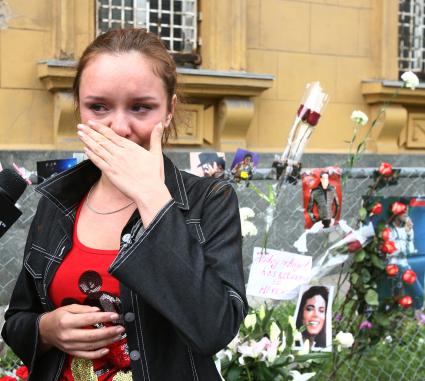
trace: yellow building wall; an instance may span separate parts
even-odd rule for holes
[[[318,80],[329,95],[330,101],[319,124],[306,150],[313,152],[346,152],[347,144],[343,142],[351,139],[353,125],[350,119],[351,112],[356,109],[369,111],[361,92],[361,80],[380,77],[379,67],[373,54],[374,35],[372,22],[378,3],[371,0],[248,0],[247,66],[248,71],[272,73],[276,78],[273,88],[262,94],[256,102],[256,115],[249,129],[249,145],[252,149],[270,151],[281,150],[287,138],[288,132],[306,83]]]
[[[217,130],[223,126],[230,136],[235,131],[242,131],[245,146],[252,150],[263,151],[282,151],[295,113],[306,83],[319,80],[331,99],[306,149],[310,152],[347,152],[346,140],[351,138],[353,127],[350,117],[352,111],[358,109],[368,113],[372,120],[377,106],[369,106],[362,93],[362,80],[374,78],[396,80],[398,75],[397,62],[397,18],[398,0],[199,0],[202,17],[200,25],[202,69],[245,71],[275,76],[272,86],[264,91],[260,89],[262,84],[245,93],[244,85],[233,85],[232,90],[223,82],[216,88],[213,77],[207,91],[199,101],[198,119],[202,121],[204,148],[222,148]],[[10,11],[6,27],[0,31],[0,149],[62,149],[55,120],[55,108],[58,104],[52,89],[48,90],[40,79],[37,64],[41,59],[76,59],[94,36],[95,2],[90,0],[7,0]],[[241,105],[249,107],[238,125],[238,110],[231,112],[232,100],[225,102],[228,90],[234,97],[243,96],[247,101]],[[391,138],[397,146],[409,132],[398,127]],[[229,111],[227,121],[219,120],[226,106]],[[423,152],[425,147],[425,143],[417,145],[415,152]],[[64,131],[65,139],[73,127],[68,126]],[[223,95],[217,95],[217,88],[223,89]],[[400,152],[409,151],[401,146]],[[193,90],[194,100],[198,90]],[[252,100],[253,110],[249,109]]]

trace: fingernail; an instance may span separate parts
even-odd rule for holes
[[[94,121],[90,120],[88,122],[89,125],[93,125],[96,123]]]
[[[120,328],[117,328],[116,332],[118,333],[116,334],[121,334],[125,332],[125,328],[123,327],[119,327]]]
[[[85,133],[84,132],[79,130],[78,132],[77,130],[77,134],[81,137],[84,137],[85,135]]]
[[[101,354],[104,355],[108,353],[109,351],[110,350],[106,348],[101,350]]]
[[[100,308],[98,307],[92,306],[91,309],[92,307],[93,311],[100,311]]]
[[[77,128],[80,129],[84,129],[85,125],[84,127],[84,124],[80,124],[82,123],[78,124],[77,123]]]
[[[111,320],[117,320],[119,317],[119,315],[117,314],[111,314],[110,317]]]

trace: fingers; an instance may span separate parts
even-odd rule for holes
[[[103,348],[98,350],[92,351],[72,351],[66,352],[69,354],[75,357],[82,358],[80,359],[92,360],[100,358],[106,355],[109,351],[107,348]]]
[[[106,161],[110,158],[114,151],[116,145],[107,138],[94,130],[82,124],[78,124],[78,135],[80,139],[89,150],[101,158]]]
[[[93,312],[89,313],[83,313],[67,314],[62,317],[60,324],[65,328],[79,328],[89,326],[93,326],[99,323],[108,323],[113,322],[119,319],[119,315],[115,313],[105,312]]]
[[[73,313],[83,313],[98,312],[101,310],[97,307],[96,307],[85,305],[75,304],[71,304],[66,306],[60,307],[64,310]]]
[[[149,151],[154,154],[157,154],[162,156],[162,138],[164,127],[162,122],[159,122],[159,123],[155,125],[151,133],[150,142],[150,147]]]
[[[82,329],[74,329],[70,330],[67,336],[76,342],[89,343],[94,343],[98,342],[102,343],[106,341],[112,342],[116,339],[120,338],[125,331],[124,327],[117,325],[119,326],[113,326],[100,328]]]
[[[114,132],[112,128],[106,126],[101,123],[95,121],[89,120],[87,123],[93,132],[97,133],[99,135],[94,135],[100,137],[102,136],[112,142],[118,146],[123,147],[126,141],[126,139],[125,139]]]

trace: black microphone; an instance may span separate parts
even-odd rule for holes
[[[20,175],[13,170],[9,169],[5,169],[0,172],[0,237],[2,237],[5,233],[22,214],[22,213],[15,205],[16,202],[25,190],[27,183]]]

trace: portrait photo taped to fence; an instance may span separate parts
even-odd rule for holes
[[[73,168],[43,182],[37,189],[41,198],[28,235],[22,267],[7,310],[2,335],[5,341],[30,370],[29,381],[84,380],[114,380],[155,381],[222,380],[211,357],[235,337],[248,309],[243,278],[240,221],[237,197],[230,183],[212,178],[201,178],[178,170],[161,150],[175,124],[177,76],[175,63],[160,39],[142,29],[123,29],[108,32],[96,38],[85,50],[78,64],[74,84],[74,96],[81,123],[75,128],[89,158]]]

